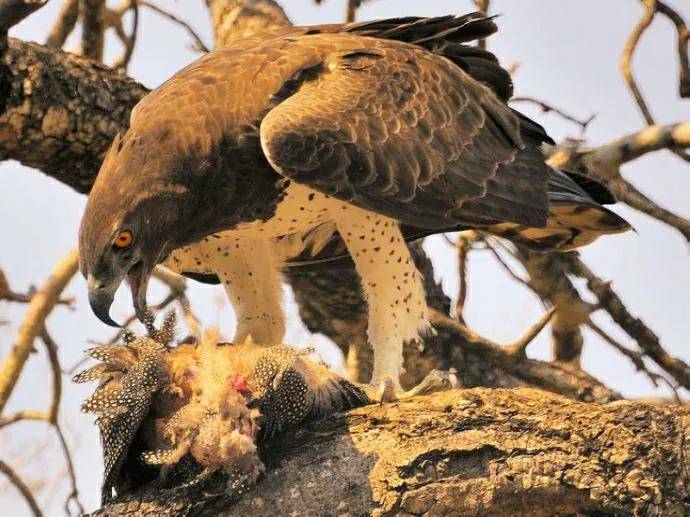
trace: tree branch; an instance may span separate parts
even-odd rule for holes
[[[15,344],[0,369],[0,413],[1,415],[33,347],[34,340],[42,333],[45,324],[45,320],[59,299],[60,295],[78,269],[78,255],[77,250],[72,250],[58,263],[50,277],[28,305],[24,320],[18,332]]]
[[[27,503],[32,513],[36,517],[40,517],[43,515],[30,489],[8,464],[0,460],[0,470],[19,491]]]
[[[346,513],[357,515],[568,515],[580,514],[655,515],[682,515],[690,481],[690,460],[686,450],[690,433],[690,408],[681,406],[649,406],[641,403],[583,404],[535,390],[455,390],[385,406],[369,406],[324,420],[284,438],[266,451],[265,457],[273,458],[274,466],[253,490],[236,501],[221,485],[215,498],[206,490],[165,491],[149,489],[117,501],[102,511],[106,515],[218,513],[234,515],[256,515],[269,511],[283,515],[328,515]]]
[[[6,31],[46,4],[48,0],[0,0],[0,32]]]
[[[79,13],[79,0],[63,0],[60,12],[57,19],[46,40],[46,46],[53,48],[62,48],[71,33],[76,25]]]
[[[130,110],[149,91],[131,79],[123,76],[104,66],[75,55],[10,38],[8,51],[4,58],[8,77],[0,77],[0,85],[5,78],[9,85],[9,94],[3,98],[0,87],[0,160],[14,159],[25,165],[35,168],[82,193],[89,192],[106,151],[115,135],[127,127]],[[7,105],[2,112],[3,101]]]
[[[105,0],[80,0],[80,15],[82,22],[81,54],[96,61],[101,62],[103,57],[104,46],[105,22],[105,14],[106,4]]]

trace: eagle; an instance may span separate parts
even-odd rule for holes
[[[90,193],[80,229],[80,269],[87,280],[91,309],[105,324],[117,325],[108,314],[115,291],[128,278],[136,312],[141,318],[146,310],[146,287],[152,271],[159,264],[197,280],[222,282],[238,318],[235,343],[248,338],[267,345],[282,343],[286,325],[281,304],[281,270],[351,256],[368,304],[368,339],[375,352],[371,391],[403,393],[398,380],[403,369],[403,345],[428,328],[429,313],[420,276],[405,242],[428,235],[474,228],[510,239],[519,245],[538,250],[568,250],[589,243],[601,235],[628,230],[627,222],[601,205],[615,201],[604,187],[580,175],[556,170],[545,163],[542,144],[553,143],[540,125],[506,105],[512,94],[512,80],[493,54],[471,43],[498,30],[493,19],[478,13],[430,18],[408,17],[357,23],[285,28],[260,34],[206,54],[143,98],[132,112],[129,128],[114,139]]]

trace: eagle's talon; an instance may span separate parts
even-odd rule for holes
[[[455,370],[444,371],[440,370],[432,370],[419,384],[409,390],[405,391],[389,376],[382,377],[378,380],[372,380],[368,385],[359,385],[373,403],[383,404],[411,398],[417,396],[425,395],[458,387],[460,385]]]
[[[425,395],[458,387],[459,383],[457,376],[454,370],[447,371],[437,370],[432,370],[419,384],[411,389],[400,394],[399,399],[406,399],[421,395]]]
[[[373,380],[366,384],[362,384],[356,383],[355,386],[365,392],[371,403],[382,405],[386,403],[394,402],[398,400],[400,395],[404,393],[398,382],[395,382],[391,376],[384,376],[377,380]]]

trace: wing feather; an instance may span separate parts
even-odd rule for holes
[[[262,148],[272,166],[284,176],[341,199],[414,225],[435,228],[488,218],[495,208],[503,219],[524,224],[544,224],[547,212],[546,191],[547,166],[542,163],[513,164],[523,146],[519,119],[493,92],[446,59],[420,48],[401,43],[361,38],[363,47],[339,51],[340,35],[330,34],[328,40],[335,50],[325,57],[320,75],[306,82],[267,113],[260,126]],[[505,184],[518,176],[517,189]],[[318,35],[311,38],[317,44]],[[351,46],[353,38],[345,40]]]

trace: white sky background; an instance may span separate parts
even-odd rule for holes
[[[514,77],[517,95],[536,96],[583,118],[595,113],[597,117],[586,134],[592,144],[601,143],[642,128],[643,122],[619,74],[618,61],[622,47],[642,11],[634,0],[528,0],[516,1],[494,0],[491,11],[504,14],[497,20],[501,31],[488,43],[504,64],[521,63]],[[581,252],[593,271],[612,281],[628,307],[655,331],[668,351],[690,362],[687,337],[690,326],[690,265],[687,242],[676,232],[625,207],[615,207],[639,232],[602,239]],[[0,163],[0,264],[17,292],[43,281],[59,259],[74,247],[85,198],[54,180],[14,162]],[[471,328],[499,342],[512,342],[544,312],[536,297],[511,280],[486,252],[476,252],[471,256],[466,317]],[[659,16],[642,40],[634,62],[636,76],[660,124],[690,119],[690,102],[677,99],[677,65],[675,29]],[[33,486],[49,485],[41,492],[40,502],[49,514],[61,515],[66,486],[51,484],[51,478],[64,467],[54,439],[41,423],[22,423],[0,433],[0,456],[18,466],[22,475]],[[140,33],[129,74],[150,88],[156,86],[199,55],[189,50],[190,39],[182,29],[141,7]],[[65,379],[61,418],[75,457],[82,502],[91,510],[97,506],[102,467],[97,434],[92,417],[79,414],[78,406],[93,386],[77,386]],[[685,217],[690,217],[690,171],[688,165],[664,151],[625,166],[624,175],[658,202]],[[58,307],[47,323],[60,348],[60,358],[65,369],[79,359],[89,340],[108,339],[113,333],[89,312],[84,279],[77,277],[65,293],[78,299],[75,312]],[[584,367],[603,382],[629,396],[667,395],[667,390],[654,388],[644,375],[636,374],[628,361],[595,336],[588,333],[583,358]],[[38,353],[31,358],[6,411],[47,407],[50,396],[50,374],[41,344],[37,342]],[[376,0],[359,9],[359,20],[407,15],[463,14],[473,9],[471,1],[429,0],[422,2]],[[190,299],[205,324],[218,324],[229,337],[235,322],[221,288],[201,286],[190,281]],[[288,0],[281,2],[297,25],[343,21],[345,0],[327,0],[318,8],[309,0]],[[446,291],[454,297],[458,286],[454,250],[436,236],[426,242]],[[43,42],[61,3],[55,0],[13,30],[11,36]],[[202,0],[158,3],[177,13],[197,29],[209,46],[212,42],[210,23]],[[339,352],[325,338],[311,337],[298,321],[294,304],[289,303],[290,321],[288,342],[304,345],[317,343],[322,357],[336,366],[340,362]],[[10,320],[12,324],[0,326],[0,359],[8,353],[25,306],[5,303],[0,306],[0,320]],[[543,124],[555,139],[578,135],[578,127],[520,104],[520,108]],[[5,515],[23,515],[27,508],[0,478],[0,507]],[[549,358],[549,331],[545,331],[527,351],[532,358]],[[129,295],[121,290],[112,314],[120,322],[129,313]],[[690,5],[684,0],[669,1],[686,19],[690,19]],[[623,337],[604,316],[596,320],[615,336]],[[109,38],[108,61],[119,55],[121,48]],[[164,291],[151,289],[149,303],[157,301]]]

